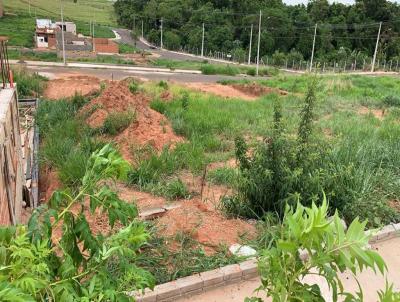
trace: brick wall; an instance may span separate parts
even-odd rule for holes
[[[94,41],[95,47],[95,51],[99,53],[106,53],[117,54],[119,53],[119,49],[118,45],[114,42],[108,39],[102,38],[95,38]]]
[[[48,41],[48,47],[51,48],[55,48],[57,43],[56,38],[50,38],[49,36]]]

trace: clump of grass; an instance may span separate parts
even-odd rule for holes
[[[216,253],[212,255],[207,255],[203,248],[192,238],[190,234],[184,232],[180,232],[171,237],[163,237],[159,235],[159,231],[154,226],[151,232],[152,236],[148,244],[139,256],[138,262],[138,266],[150,271],[155,278],[157,285],[198,273],[218,268],[230,264],[235,264],[240,262],[242,258],[234,256],[229,252],[227,246],[220,246]],[[177,249],[171,249],[167,247],[165,243],[172,241],[177,243]]]
[[[400,107],[400,97],[392,95],[389,95],[384,98],[382,102],[385,107]]]
[[[209,171],[207,175],[207,178],[211,183],[219,185],[226,185],[232,187],[236,187],[238,178],[238,173],[236,169],[227,167],[222,167]]]
[[[123,131],[124,130],[131,124],[136,120],[136,112],[133,110],[126,110],[128,111],[120,112],[113,112],[109,113],[102,127],[100,132],[104,134],[115,135]]]
[[[36,73],[32,73],[25,68],[14,68],[13,71],[14,78],[14,82],[17,84],[17,88],[18,92],[20,98],[34,97],[42,94],[46,86],[47,78],[44,77]]]
[[[133,94],[136,94],[139,90],[140,87],[138,82],[134,81],[131,81],[129,84],[128,89],[129,87],[129,91]]]
[[[166,181],[162,181],[155,184],[152,184],[147,187],[146,190],[151,192],[156,195],[162,196],[170,200],[182,199],[185,198],[185,199],[190,197],[190,193],[189,193],[188,189],[181,179],[177,178],[172,180]]]
[[[234,76],[240,73],[240,69],[236,67],[229,65],[208,64],[204,64],[200,69],[203,74],[210,75],[214,75],[218,74],[223,75],[229,75]]]
[[[168,82],[162,80],[158,83],[158,87],[159,87],[165,90],[168,90],[169,88]]]
[[[150,108],[162,114],[164,114],[165,113],[167,109],[167,103],[159,99],[154,99],[150,104]]]

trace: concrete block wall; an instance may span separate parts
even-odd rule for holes
[[[0,225],[10,225],[18,223],[20,219],[22,207],[22,195],[24,180],[23,163],[21,142],[19,124],[17,95],[16,90],[11,88],[0,89]]]

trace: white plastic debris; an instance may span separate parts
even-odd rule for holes
[[[257,253],[257,251],[249,246],[237,244],[232,244],[234,245],[230,246],[229,250],[233,255],[242,257],[246,257],[255,256]]]

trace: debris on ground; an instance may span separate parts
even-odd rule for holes
[[[101,80],[97,77],[82,75],[68,75],[63,77],[49,81],[44,92],[44,98],[52,100],[55,100],[72,97],[76,94],[79,94],[85,96],[92,95],[99,91],[100,87]]]

